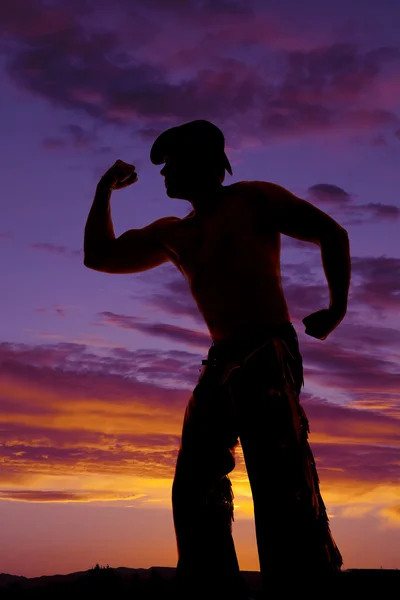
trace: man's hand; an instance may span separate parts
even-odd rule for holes
[[[114,190],[124,188],[136,182],[138,179],[137,175],[135,171],[135,166],[118,159],[114,164],[103,176],[100,180],[100,183],[105,185]]]
[[[305,333],[318,339],[325,340],[330,333],[336,328],[343,319],[345,315],[345,311],[339,311],[329,308],[331,309],[323,309],[313,313],[304,318],[302,322],[306,326]]]

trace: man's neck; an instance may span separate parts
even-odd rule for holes
[[[216,187],[208,189],[197,196],[189,200],[192,205],[193,209],[191,213],[199,217],[208,215],[214,212],[223,196],[224,186],[220,185]]]

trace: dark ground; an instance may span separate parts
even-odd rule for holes
[[[46,599],[59,600],[63,598],[70,598],[70,600],[104,598],[119,600],[175,600],[175,569],[166,567],[153,567],[149,569],[111,568],[97,565],[92,570],[68,574],[28,578],[4,574],[0,574],[0,600],[29,599]],[[335,589],[317,585],[314,590],[300,590],[292,597],[319,598],[348,598],[354,600],[372,598],[382,600],[396,598],[400,598],[400,570],[374,570],[360,569],[358,570],[346,570],[339,574]],[[241,571],[242,575],[248,586],[251,597],[258,600],[257,591],[260,585],[260,574],[256,571]],[[280,594],[279,589],[274,597],[280,600],[286,600],[289,596]]]

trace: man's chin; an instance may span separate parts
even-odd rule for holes
[[[185,194],[181,191],[178,190],[171,187],[167,187],[166,189],[166,193],[168,197],[176,199],[185,199]]]

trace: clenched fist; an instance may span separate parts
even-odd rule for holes
[[[332,331],[337,327],[344,317],[345,311],[338,311],[331,309],[324,309],[313,313],[304,318],[302,322],[306,326],[305,332],[306,334],[321,340],[325,340]]]
[[[118,159],[114,164],[103,176],[100,181],[102,184],[106,184],[109,188],[115,190],[124,188],[134,183],[138,180],[137,174],[135,171],[135,166]]]

